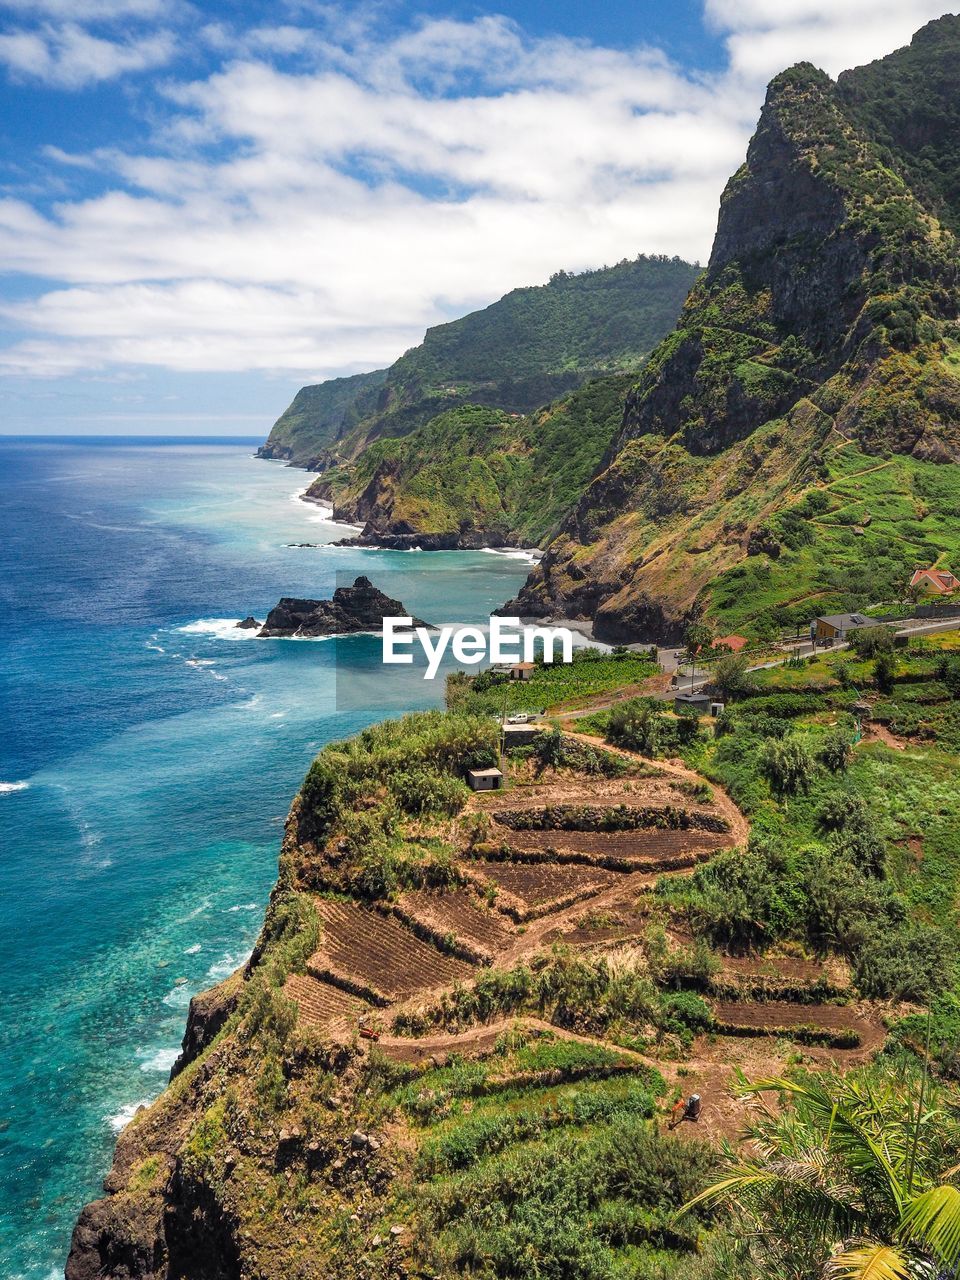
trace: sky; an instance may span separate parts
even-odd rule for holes
[[[544,283],[556,270],[580,271],[650,252],[707,260],[723,185],[742,160],[771,76],[805,59],[833,75],[904,45],[919,25],[948,11],[941,0],[513,0],[488,5],[436,0],[329,4],[311,0],[214,0],[0,0],[0,434],[263,434],[303,383],[388,365],[433,325],[488,304],[515,286]]]

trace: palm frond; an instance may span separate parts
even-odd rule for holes
[[[743,1088],[743,1096],[772,1091],[792,1100],[798,1112],[798,1128],[819,1131],[824,1147],[836,1154],[850,1173],[865,1179],[882,1181],[892,1199],[897,1215],[903,1211],[907,1198],[904,1175],[909,1153],[909,1136],[904,1126],[891,1124],[889,1120],[892,1098],[875,1090],[868,1081],[846,1078],[824,1085],[808,1080],[789,1080],[781,1077],[762,1080]]]
[[[713,1184],[685,1203],[677,1212],[677,1216],[684,1214],[696,1206],[723,1199],[735,1199],[738,1193],[759,1187],[777,1185],[780,1180],[778,1176],[768,1170],[752,1166],[742,1166],[732,1171],[726,1177]]]
[[[908,1280],[910,1273],[908,1260],[897,1250],[889,1246],[877,1243],[869,1243],[846,1250],[830,1259],[825,1270],[825,1276],[830,1280]]]
[[[931,1251],[942,1262],[948,1267],[954,1267],[960,1259],[960,1192],[955,1187],[945,1184],[930,1189],[915,1198],[903,1214],[898,1229],[898,1234],[902,1239],[915,1241]]]

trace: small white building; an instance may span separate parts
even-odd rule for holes
[[[503,775],[501,769],[494,767],[483,769],[467,771],[466,779],[470,788],[475,791],[492,790],[501,789],[503,785]]]
[[[514,680],[526,681],[531,679],[536,667],[535,662],[519,662],[511,666],[510,671],[510,678]]]

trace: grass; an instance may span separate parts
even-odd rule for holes
[[[722,785],[751,818],[753,835],[748,856],[721,855],[685,882],[661,881],[659,895],[716,943],[764,948],[778,939],[791,938],[817,950],[837,950],[849,956],[863,994],[911,994],[921,1001],[954,980],[960,892],[960,791],[955,784],[957,762],[949,734],[913,740],[900,752],[877,742],[863,742],[853,751],[847,769],[834,773],[818,761],[827,742],[839,733],[853,739],[850,680],[892,719],[920,705],[925,715],[953,726],[958,705],[945,687],[928,678],[936,662],[936,645],[928,641],[916,650],[897,654],[897,675],[892,692],[881,700],[872,686],[873,663],[856,661],[846,654],[825,655],[809,666],[761,672],[757,693],[730,706],[717,737],[694,747],[699,768]],[[795,744],[803,765],[800,784],[781,791],[764,771],[770,741]]]
[[[543,1137],[553,1129],[581,1127],[611,1121],[614,1116],[639,1116],[649,1119],[655,1113],[656,1097],[644,1080],[628,1079],[589,1082],[533,1091],[521,1101],[496,1096],[473,1106],[467,1115],[460,1114],[435,1125],[429,1138],[420,1145],[416,1168],[421,1176],[432,1176],[467,1167],[513,1144]]]
[[[499,715],[505,706],[508,715],[517,712],[550,711],[571,702],[642,682],[659,671],[657,664],[645,656],[629,653],[608,655],[599,650],[583,649],[574,651],[574,661],[569,664],[537,665],[530,680],[524,681],[497,680],[486,674],[470,683],[454,679],[448,685],[448,706],[463,708],[475,714],[486,712]]]
[[[702,1145],[660,1136],[647,1121],[623,1107],[604,1119],[572,1129],[560,1128],[479,1159],[469,1168],[436,1178],[426,1189],[423,1217],[436,1240],[435,1258],[445,1273],[469,1274],[489,1280],[520,1280],[533,1275],[558,1280],[613,1280],[619,1276],[678,1278],[687,1274],[702,1220],[695,1216],[676,1224],[673,1209],[708,1175],[714,1159]]]
[[[808,490],[770,522],[783,548],[777,559],[757,555],[719,576],[710,590],[710,612],[723,630],[749,631],[761,616],[783,626],[804,625],[813,615],[863,608],[881,601],[897,602],[917,565],[960,565],[960,478],[955,469],[896,455],[884,462],[849,446],[825,451],[828,478],[822,486]]]

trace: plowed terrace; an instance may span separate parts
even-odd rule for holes
[[[627,752],[617,752],[629,760],[634,775],[612,780],[546,770],[541,778],[515,777],[507,790],[476,794],[455,825],[459,885],[405,890],[392,899],[364,903],[336,895],[314,898],[321,923],[321,942],[302,977],[289,978],[285,992],[299,1004],[299,1016],[333,1038],[355,1037],[359,1022],[372,1021],[380,1032],[383,1051],[407,1060],[454,1052],[480,1052],[490,1037],[474,1029],[411,1040],[388,1034],[394,1014],[427,1008],[456,984],[467,984],[486,966],[509,968],[558,942],[579,948],[609,948],[644,933],[644,898],[661,874],[682,875],[722,850],[743,844],[750,832],[745,818],[724,793],[676,761],[652,766]],[[876,1047],[876,1026],[841,1005],[752,1003],[715,1003],[716,1032],[723,1037],[746,1037],[767,1031],[842,1051]],[[745,979],[753,962],[739,961]]]

